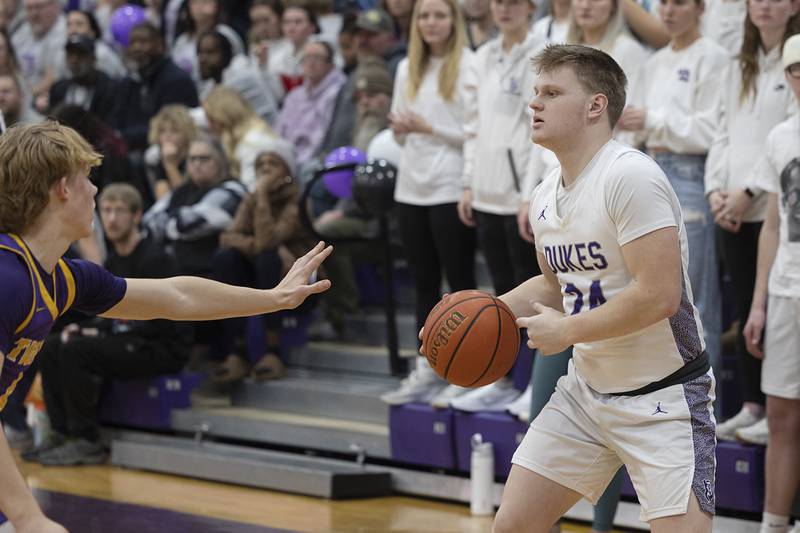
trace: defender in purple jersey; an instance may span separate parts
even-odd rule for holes
[[[70,308],[110,318],[138,320],[162,319],[181,320],[210,320],[267,313],[296,307],[310,295],[328,290],[328,279],[309,284],[309,279],[333,249],[321,242],[295,264],[275,289],[261,290],[232,286],[196,277],[179,277],[155,280],[118,278],[92,263],[62,259],[70,243],[91,234],[96,188],[88,179],[89,170],[100,163],[100,157],[84,139],[72,129],[52,122],[12,127],[0,137],[0,308],[0,411],[27,367],[35,358],[56,319]],[[18,533],[65,533],[64,528],[45,517],[16,467],[4,434],[0,432],[0,510],[8,517]]]

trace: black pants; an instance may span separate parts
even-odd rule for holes
[[[45,401],[53,429],[65,435],[95,441],[99,439],[97,409],[103,378],[120,379],[147,378],[163,374],[179,372],[185,364],[185,358],[172,356],[160,343],[148,341],[136,336],[124,334],[101,337],[75,337],[62,344],[59,334],[51,334],[38,355]]]
[[[758,240],[762,222],[742,223],[738,233],[733,233],[717,228],[717,247],[725,269],[731,278],[739,320],[736,348],[739,363],[738,368],[738,378],[745,402],[752,402],[764,405],[765,400],[760,388],[761,378],[761,361],[751,356],[747,350],[743,334],[743,329],[750,311],[756,275]]]
[[[475,232],[460,221],[455,203],[426,206],[419,206],[397,203],[396,208],[399,229],[410,271],[415,282],[416,298],[416,320],[418,329],[423,326],[428,314],[441,297],[442,267],[451,291],[475,289]]]
[[[216,251],[212,261],[213,276],[215,280],[234,285],[251,287],[259,289],[272,289],[281,281],[282,262],[276,250],[267,250],[251,258],[231,248],[221,248]],[[233,318],[220,321],[216,324],[221,328],[219,344],[215,347],[215,352],[222,357],[233,351],[245,356],[244,343],[247,326],[247,318]],[[281,313],[271,313],[263,315],[265,326],[268,330],[279,331],[281,326]],[[277,347],[270,347],[270,351],[277,351]]]
[[[509,291],[521,283],[541,273],[537,262],[535,246],[521,239],[518,231],[516,215],[496,215],[473,210],[477,225],[477,241],[485,256],[496,294],[500,295]]]

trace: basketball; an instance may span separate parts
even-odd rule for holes
[[[424,326],[423,339],[423,351],[429,363],[436,373],[451,384],[467,387],[480,387],[494,382],[506,375],[515,362],[520,344],[520,334],[513,314],[506,304],[485,292],[474,290],[458,291],[439,302],[429,314]]]

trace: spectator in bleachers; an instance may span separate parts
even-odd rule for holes
[[[400,233],[416,292],[416,320],[418,329],[423,326],[428,314],[441,297],[441,273],[444,268],[451,292],[475,288],[475,233],[458,219],[457,204],[462,194],[464,98],[465,75],[472,56],[466,45],[463,17],[455,0],[420,0],[415,5],[407,59],[400,63],[395,80],[390,124],[397,140],[403,147],[395,189],[396,211]],[[436,374],[424,358],[420,357],[411,373],[398,390],[386,393],[380,398],[388,404],[428,401],[442,389],[445,383]]]
[[[284,88],[287,93],[302,83],[302,60],[304,48],[310,37],[319,32],[319,28],[316,16],[310,8],[304,3],[294,1],[284,6],[281,23],[282,32],[287,44],[269,52],[269,70],[281,78]]]
[[[96,62],[96,69],[115,79],[120,79],[127,75],[127,69],[123,61],[114,49],[102,40],[102,32],[92,11],[73,10],[68,12],[66,17],[67,33],[68,37],[79,35],[88,37],[95,42],[94,51]],[[57,64],[63,67],[59,73],[64,78],[67,74],[65,59],[62,55],[55,60]]]
[[[752,171],[755,163],[764,151],[764,142],[769,131],[797,110],[796,102],[785,81],[780,58],[782,44],[800,28],[800,16],[791,0],[778,0],[770,2],[750,2],[745,25],[745,36],[739,56],[720,75],[721,93],[718,99],[720,123],[706,161],[705,188],[712,213],[716,221],[718,251],[725,269],[731,278],[734,299],[739,316],[736,352],[739,359],[738,377],[744,402],[741,411],[729,420],[717,425],[716,431],[718,439],[733,440],[743,431],[749,434],[749,438],[767,438],[767,422],[764,416],[764,396],[760,389],[761,363],[747,354],[742,331],[750,310],[756,274],[758,237],[766,211],[766,197],[760,187],[754,183]]]
[[[281,22],[283,11],[283,3],[279,0],[252,0],[249,13],[251,28],[260,28],[265,30],[267,44],[271,53],[276,47],[286,45],[281,28]]]
[[[704,330],[706,349],[716,373],[722,374],[721,346],[722,310],[713,218],[705,196],[704,177],[706,157],[718,125],[716,101],[721,91],[719,75],[730,63],[729,53],[712,40],[701,36],[699,29],[703,8],[702,0],[661,0],[659,13],[672,37],[671,43],[648,59],[641,70],[636,84],[618,124],[618,129],[636,132],[636,145],[643,145],[665,172],[676,193],[681,204],[689,248],[689,276],[694,302],[699,311]]]
[[[412,19],[412,14],[415,0],[381,0],[381,6],[391,17],[394,23],[396,37],[407,46]]]
[[[486,259],[495,294],[504,294],[528,279],[540,273],[531,236],[522,237],[518,229],[518,211],[528,213],[529,199],[540,177],[526,174],[531,153],[530,132],[530,113],[526,103],[530,95],[525,89],[534,86],[535,74],[530,67],[530,60],[546,43],[528,31],[536,5],[530,0],[491,0],[490,11],[501,34],[479,47],[467,69],[464,93],[464,146],[463,191],[458,206],[459,218],[467,226],[476,228],[477,241]],[[438,407],[452,406],[465,411],[489,410],[502,411],[520,395],[507,375],[491,385],[472,391],[452,384],[431,401]]]
[[[62,51],[67,34],[66,27],[66,21],[61,11],[61,5],[59,0],[24,0],[25,22],[11,37],[14,45],[23,75],[32,88],[34,98],[47,95],[52,84],[57,76],[57,72],[52,63],[52,59],[58,56]]]
[[[199,67],[198,93],[203,101],[214,87],[221,84],[236,90],[250,105],[259,116],[269,123],[274,123],[278,117],[280,95],[272,88],[281,84],[269,73],[262,74],[244,55],[237,56],[238,61],[234,61],[233,51],[228,41],[221,33],[214,30],[199,37],[197,54]],[[269,84],[266,77],[272,77],[275,83]]]
[[[309,337],[318,340],[338,340],[343,337],[345,316],[358,310],[359,295],[354,268],[356,261],[378,262],[375,243],[353,242],[341,242],[336,245],[336,249],[326,261],[326,272],[332,283],[331,288],[325,295],[324,318],[312,324],[308,331]],[[366,152],[373,138],[388,126],[388,113],[391,105],[392,81],[384,62],[378,56],[370,56],[361,60],[355,72],[355,95],[358,119],[352,140],[346,143]],[[363,212],[352,199],[341,199],[333,208],[322,213],[314,222],[315,231],[327,239],[374,236],[376,232],[374,220]]]
[[[97,42],[90,37],[79,34],[69,36],[65,46],[66,54],[67,76],[55,82],[51,88],[48,98],[48,107],[53,108],[61,104],[77,105],[102,117],[111,117],[116,110],[118,99],[119,83],[100,70],[96,66],[96,50]]]
[[[199,36],[214,31],[218,32],[227,40],[234,55],[245,53],[244,44],[236,32],[230,27],[222,23],[224,6],[219,0],[188,0],[189,17],[187,21],[188,25],[184,33],[178,36],[171,49],[171,57],[176,64],[190,74],[195,81],[200,79],[197,51]]]
[[[246,188],[239,181],[230,178],[228,162],[223,149],[218,142],[209,137],[199,136],[191,143],[187,159],[187,179],[178,187],[163,197],[144,214],[143,225],[156,241],[173,252],[178,261],[180,274],[211,277],[211,260],[218,247],[219,235],[230,226],[239,204],[246,194]]]
[[[145,154],[145,160],[149,183],[153,189],[155,199],[159,200],[167,194],[182,185],[185,179],[186,166],[188,153],[191,142],[197,136],[197,128],[187,108],[177,104],[164,106],[150,122],[148,137],[150,145]]]
[[[86,110],[79,106],[68,104],[63,104],[54,108],[50,114],[57,121],[74,129],[86,139],[103,158],[100,165],[92,169],[90,176],[92,181],[101,191],[108,184],[118,182],[127,183],[135,187],[144,198],[151,196],[151,190],[141,177],[134,173],[129,162],[127,147],[118,132],[105,123],[99,115]]]
[[[276,133],[263,119],[259,117],[248,103],[237,91],[225,86],[217,86],[209,94],[203,103],[203,108],[209,124],[210,131],[221,139],[227,157],[232,167],[231,175],[238,178],[249,190],[253,190],[256,181],[255,172],[255,159],[265,144],[276,137]]]
[[[354,77],[356,110],[356,126],[352,140],[349,144],[365,152],[375,135],[388,127],[388,115],[390,110],[393,86],[391,77],[384,61],[376,56],[368,56],[360,61]]]
[[[69,325],[59,334],[51,335],[46,341],[39,358],[45,402],[53,431],[52,437],[35,452],[34,460],[46,465],[68,465],[97,464],[105,461],[106,451],[100,440],[97,411],[103,379],[138,379],[181,371],[187,360],[191,334],[187,324],[165,320],[138,321],[98,319],[93,328]],[[177,262],[155,242],[141,233],[138,226],[142,215],[142,199],[136,190],[127,184],[115,184],[106,188],[99,197],[99,209],[105,235],[112,246],[104,266],[115,275],[130,278],[163,278],[178,275]]]
[[[330,124],[322,142],[319,153],[326,154],[336,148],[350,144],[352,140],[355,126],[356,114],[354,75],[356,68],[363,57],[374,56],[381,57],[378,53],[359,48],[358,30],[355,26],[358,14],[352,13],[345,17],[339,39],[339,44],[345,64],[343,72],[347,75],[346,82],[341,88],[336,98]]]
[[[318,152],[333,115],[335,100],[346,79],[341,70],[335,66],[332,47],[327,41],[309,41],[305,46],[302,60],[303,84],[292,91],[286,96],[276,128],[280,135],[294,144],[297,154],[297,163],[301,167],[311,160]]]
[[[399,64],[405,57],[407,52],[405,43],[398,38],[395,33],[394,23],[390,15],[382,9],[370,9],[359,14],[356,23],[357,32],[356,37],[359,55],[368,55],[372,54],[380,56],[386,61],[390,73],[394,79]]]
[[[569,24],[569,17],[571,6],[571,0],[551,0],[549,3],[550,13],[542,17],[534,23],[532,30],[534,34],[549,43],[560,44],[565,42]]]
[[[566,44],[581,44],[599,49],[611,55],[624,71],[629,81],[629,94],[633,87],[637,71],[647,58],[649,52],[628,31],[625,22],[623,11],[625,0],[573,0],[566,40]]]
[[[9,35],[12,35],[24,24],[25,18],[21,0],[0,0],[0,28],[4,29]]]
[[[796,114],[775,127],[766,138],[765,151],[754,171],[756,182],[767,194],[767,211],[759,239],[757,276],[751,309],[744,331],[748,349],[753,356],[763,360],[761,388],[765,395],[769,434],[765,468],[765,501],[760,533],[788,533],[792,504],[800,484],[800,448],[797,444],[800,437],[800,358],[797,353],[800,342],[800,222],[800,120]],[[800,35],[794,35],[783,47],[782,62],[786,79],[796,98],[796,111],[800,104]]]
[[[15,75],[0,75],[0,111],[3,115],[7,128],[18,123],[24,123],[37,122],[42,120],[42,116],[35,112],[30,105],[25,102],[24,93],[19,80]]]
[[[277,138],[264,145],[255,162],[257,181],[254,191],[246,196],[239,207],[232,225],[220,235],[220,247],[213,259],[214,278],[220,281],[237,285],[266,289],[275,287],[297,258],[301,257],[309,243],[309,238],[300,221],[298,203],[300,191],[294,177],[296,170],[293,145],[284,139]],[[281,357],[280,342],[281,314],[263,315],[267,338],[266,353],[260,355],[251,363],[246,356],[245,341],[247,318],[224,320],[225,361],[215,370],[214,379],[221,384],[239,380],[251,372],[256,381],[280,378],[286,372]]]
[[[165,53],[163,39],[158,29],[150,23],[141,23],[131,30],[129,47],[127,53],[137,71],[122,80],[119,95],[119,105],[114,124],[120,131],[132,150],[142,150],[146,148],[149,121],[163,106],[174,103],[193,108],[199,105],[196,89],[191,77],[177,66]]]
[[[491,0],[464,0],[463,5],[463,9],[466,23],[465,28],[469,46],[474,52],[482,45],[497,35],[498,29],[496,25],[490,9]]]

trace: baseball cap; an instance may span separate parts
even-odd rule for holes
[[[782,62],[784,69],[788,68],[791,64],[800,63],[800,34],[795,34],[785,42],[782,55]]]
[[[363,30],[375,33],[386,32],[390,32],[394,30],[394,24],[389,14],[385,11],[381,9],[368,9],[360,13],[356,22],[356,27]]]
[[[65,50],[72,50],[85,53],[93,53],[95,50],[95,41],[91,37],[79,34],[75,34],[68,37],[65,46]]]

